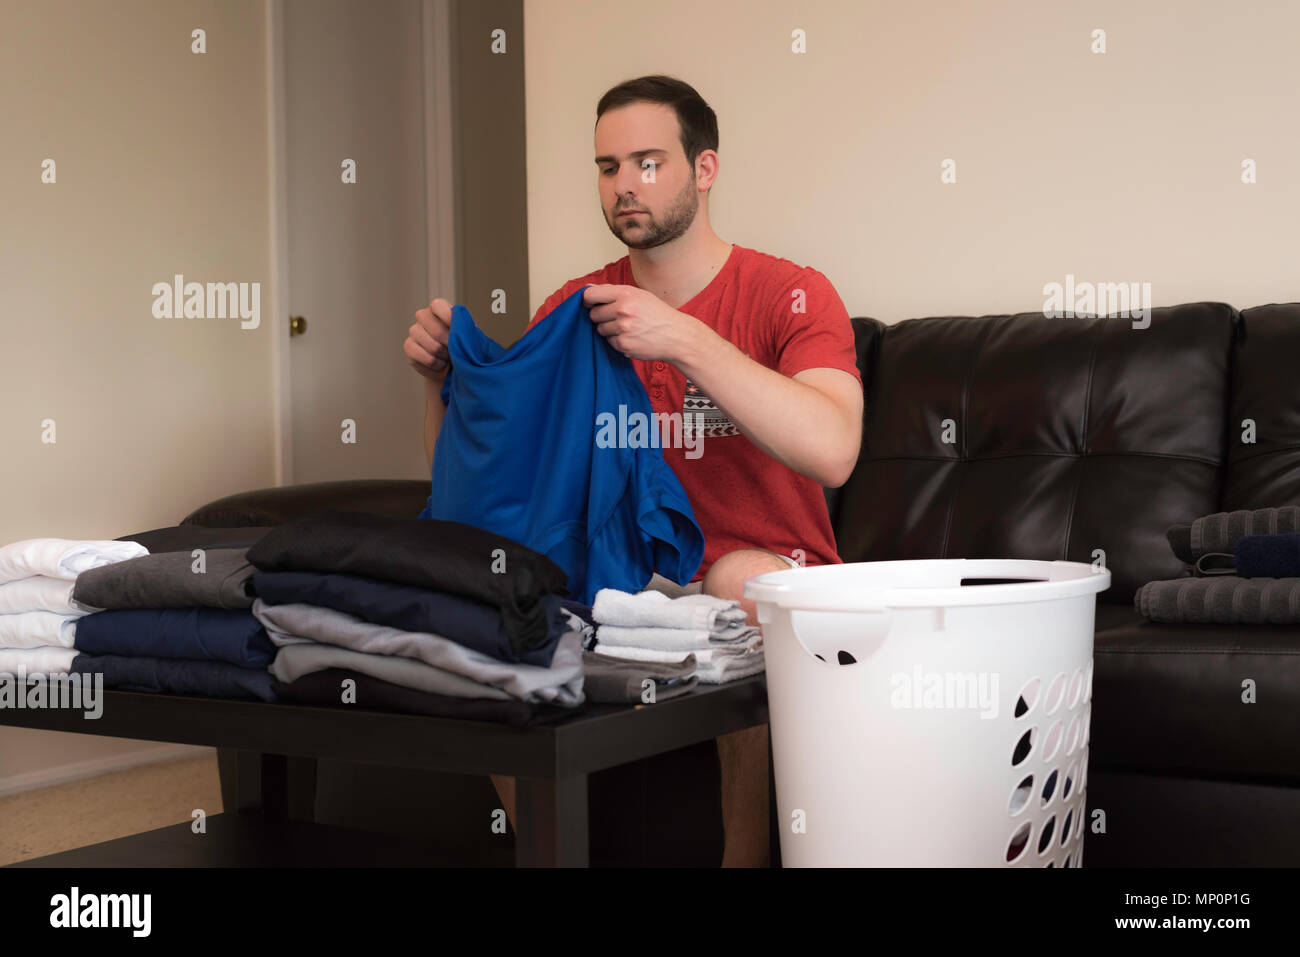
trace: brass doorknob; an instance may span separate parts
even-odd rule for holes
[[[305,334],[307,326],[307,320],[301,316],[294,316],[290,318],[290,337]]]

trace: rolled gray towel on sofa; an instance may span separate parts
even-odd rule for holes
[[[1134,597],[1135,610],[1152,621],[1174,623],[1243,624],[1300,624],[1300,578],[1262,578],[1246,579],[1235,575],[1150,582],[1140,587]]]
[[[1194,520],[1190,525],[1173,525],[1167,532],[1167,538],[1176,556],[1189,565],[1194,565],[1198,559],[1209,553],[1232,553],[1237,542],[1248,535],[1270,535],[1300,532],[1300,506],[1286,506],[1213,513]]]

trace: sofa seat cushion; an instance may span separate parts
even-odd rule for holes
[[[1145,621],[1098,630],[1095,635],[1091,736],[1092,767],[1207,776],[1248,776],[1255,779],[1300,783],[1300,626],[1280,625],[1263,626],[1168,624]],[[1245,682],[1253,683],[1255,703],[1244,703]]]

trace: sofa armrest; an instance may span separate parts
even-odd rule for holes
[[[179,524],[213,527],[275,526],[316,511],[343,509],[394,517],[415,517],[424,509],[430,490],[429,480],[349,480],[299,484],[248,491],[227,496],[204,505],[187,515]]]

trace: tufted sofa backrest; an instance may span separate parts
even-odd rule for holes
[[[913,319],[888,326],[871,319],[854,319],[865,397],[863,446],[856,469],[844,487],[828,496],[843,561],[995,557],[1106,562],[1113,582],[1101,601],[1130,602],[1138,585],[1184,573],[1164,536],[1168,527],[1219,510],[1226,476],[1237,500],[1261,501],[1287,487],[1294,498],[1300,476],[1276,477],[1300,464],[1300,377],[1293,374],[1286,385],[1276,381],[1281,361],[1268,344],[1290,342],[1294,358],[1300,324],[1294,311],[1279,316],[1260,308],[1258,321],[1265,344],[1234,357],[1240,315],[1231,305],[1207,302],[1151,309],[1148,326],[1129,318],[1046,318],[1042,313]],[[1234,419],[1248,410],[1266,424],[1273,444],[1235,456],[1228,470],[1227,432],[1230,400]],[[1269,405],[1270,384],[1229,390],[1231,373],[1254,375],[1267,366],[1274,385],[1287,389],[1286,412]]]

